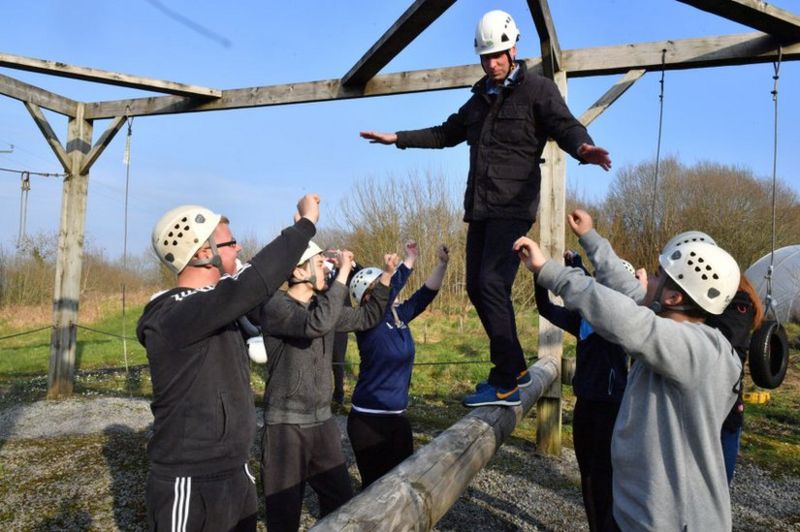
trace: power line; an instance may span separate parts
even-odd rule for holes
[[[26,170],[22,170],[6,168],[0,168],[0,171],[4,172],[13,173],[20,175],[33,175],[43,177],[66,177],[67,174],[63,173],[50,173],[30,171]]]

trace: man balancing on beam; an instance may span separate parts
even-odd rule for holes
[[[492,367],[487,381],[479,383],[475,391],[464,399],[464,406],[501,405],[520,405],[519,387],[530,384],[526,363],[517,334],[511,290],[520,262],[511,248],[516,239],[526,234],[535,220],[539,201],[541,155],[548,138],[553,138],[563,150],[583,163],[595,164],[607,171],[611,165],[608,151],[595,145],[583,125],[574,118],[553,81],[527,70],[524,62],[515,60],[519,32],[512,16],[496,9],[485,14],[477,25],[474,47],[486,75],[473,86],[471,98],[441,125],[424,129],[391,133],[364,131],[359,134],[372,142],[406,148],[442,148],[455,146],[465,141],[470,147],[470,166],[464,200],[464,220],[469,224],[466,247],[466,289],[489,338]]]

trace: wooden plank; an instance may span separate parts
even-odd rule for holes
[[[80,174],[84,174],[88,173],[91,167],[126,122],[128,118],[124,116],[114,117],[112,122],[102,134],[84,159],[80,170]]]
[[[72,162],[70,158],[60,142],[56,134],[41,110],[35,103],[23,102],[26,108],[29,112],[59,161],[66,172],[70,172]]]
[[[318,522],[312,529],[316,531],[407,530],[430,530],[459,498],[474,477],[482,470],[517,424],[533,406],[542,392],[557,380],[558,369],[551,359],[542,359],[528,369],[533,379],[532,385],[521,390],[522,407],[483,407],[475,409],[354,498],[337,510]]]
[[[549,140],[542,155],[546,162],[542,167],[541,176],[539,214],[540,237],[539,242],[545,254],[560,261],[564,251],[565,243],[566,165],[565,156],[554,140]],[[552,383],[537,404],[537,451],[544,454],[560,456],[561,452],[561,384],[560,379]],[[560,370],[563,348],[563,331],[545,319],[539,318],[539,358],[552,359]],[[567,80],[565,72],[557,72],[553,78],[565,100],[567,99]]]
[[[53,302],[53,328],[51,339],[50,362],[48,376],[48,399],[58,399],[72,396],[74,379],[78,313],[87,199],[88,193],[88,174],[80,174],[78,170],[91,146],[92,136],[92,122],[84,119],[82,103],[78,108],[77,116],[69,120],[67,146],[69,174],[63,183],[62,199]]]
[[[540,41],[544,75],[552,79],[554,73],[562,70],[561,50],[547,0],[528,0],[528,4]]]
[[[18,80],[14,78],[0,74],[0,93],[11,98],[24,102],[33,103],[39,107],[53,111],[68,116],[75,116],[77,110],[78,102]]]
[[[670,41],[662,41],[566,51],[562,55],[565,69],[570,77],[586,77],[598,75],[623,74],[632,69],[661,70],[662,51],[666,50],[664,70],[676,70],[774,62],[777,58],[777,51],[779,44],[773,37],[760,33],[749,33]],[[783,61],[800,60],[800,43],[783,47]]]
[[[87,103],[86,118],[106,119],[121,115],[140,116],[271,106],[409,93],[469,87],[484,74],[479,64],[404,72],[376,76],[363,87],[343,87],[339,79],[225,90],[221,98],[204,102],[190,98],[171,96]],[[562,52],[563,68],[570,77],[585,77],[597,75],[623,74],[632,69],[661,70],[662,49],[667,49],[665,69],[670,70],[772,62],[777,58],[777,42],[772,37],[759,33],[750,33],[705,38],[623,45],[575,50]],[[800,60],[800,43],[783,47],[783,61]],[[531,58],[526,60],[530,69],[541,73],[541,58]]]
[[[56,76],[108,84],[183,96],[206,98],[218,98],[223,94],[221,90],[156,79],[85,67],[75,66],[56,61],[45,60],[9,54],[0,53],[0,66],[21,70],[47,74]]]
[[[636,69],[628,72],[619,80],[599,99],[586,111],[580,116],[579,121],[585,126],[587,126],[607,109],[615,101],[646,73],[646,69]]]
[[[760,0],[677,0],[680,2],[747,26],[773,36],[783,43],[792,43],[800,41],[800,16],[776,7]]]
[[[341,80],[342,86],[362,86],[373,77],[400,52],[453,4],[456,0],[416,0],[364,55]]]

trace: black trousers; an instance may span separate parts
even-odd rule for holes
[[[620,406],[620,403],[595,401],[578,398],[575,404],[573,422],[573,443],[581,477],[582,494],[590,530],[594,532],[606,529],[613,522],[612,513],[613,504],[612,485],[611,442],[614,426]]]
[[[306,481],[318,495],[321,516],[325,516],[353,497],[354,493],[341,446],[341,435],[333,418],[320,424],[307,427],[289,424],[266,425],[262,445],[262,462],[261,475],[266,505],[266,524],[268,532],[298,531]]]
[[[244,465],[239,468],[214,474],[192,477],[176,477],[161,475],[151,471],[148,476],[146,486],[146,498],[148,527],[150,531],[177,530],[213,532],[220,531],[255,532],[257,520],[257,500],[255,479]]]
[[[511,290],[519,265],[519,259],[512,249],[513,243],[530,229],[531,223],[521,220],[492,219],[469,224],[466,247],[466,286],[469,297],[489,338],[490,346],[490,357],[493,364],[488,380],[492,385],[505,388],[516,387],[516,376],[527,368],[517,333],[514,310],[511,299]]]
[[[362,480],[362,490],[413,454],[413,438],[410,423],[405,415],[378,415],[362,413],[352,410],[348,416],[347,430]]]

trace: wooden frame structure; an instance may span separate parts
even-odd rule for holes
[[[164,96],[82,103],[0,74],[0,94],[22,101],[66,172],[63,188],[54,299],[48,398],[69,397],[73,389],[77,323],[89,170],[129,117],[272,106],[470,87],[483,74],[479,64],[385,74],[377,73],[453,4],[456,0],[416,0],[342,78],[227,90],[208,88],[0,53],[0,66],[9,68],[157,92]],[[553,79],[566,97],[568,78],[621,74],[619,79],[579,119],[588,125],[648,71],[687,69],[772,62],[780,56],[783,61],[800,60],[800,17],[757,0],[676,0],[683,3],[748,26],[758,31],[748,33],[569,50],[561,50],[547,0],[526,0],[540,39],[541,56],[526,59],[530,68]],[[563,154],[552,141],[546,147],[540,206],[541,242],[550,256],[560,256],[564,246],[565,185],[566,171]],[[561,398],[559,382],[556,378],[538,401],[537,441],[540,452],[560,454]],[[541,319],[539,358],[552,358],[560,368],[562,336],[559,330]],[[63,145],[42,111],[43,108],[68,117],[67,140]],[[111,118],[110,123],[93,144],[93,121]]]

